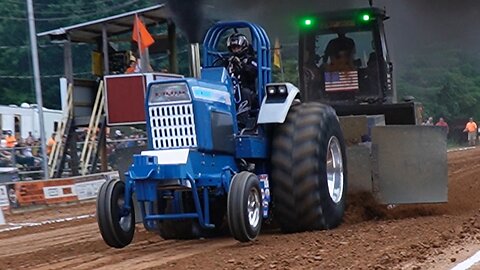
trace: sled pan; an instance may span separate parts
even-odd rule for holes
[[[387,204],[432,203],[448,202],[448,174],[446,134],[441,127],[430,126],[388,125],[372,127],[372,167],[373,193],[379,203]]]

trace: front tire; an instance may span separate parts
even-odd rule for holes
[[[272,188],[275,216],[283,232],[297,232],[310,230],[329,229],[334,228],[341,224],[346,204],[347,177],[345,147],[343,136],[335,111],[329,106],[318,103],[305,103],[291,108],[286,120],[282,125],[277,128],[273,141],[272,158]]]
[[[228,195],[227,210],[228,222],[231,234],[237,240],[241,242],[246,242],[254,240],[259,235],[263,218],[262,213],[262,198],[259,179],[255,174],[247,172],[240,172],[233,177],[230,185],[230,189]]]
[[[123,181],[117,179],[113,179],[104,183],[100,188],[97,199],[97,221],[102,237],[107,244],[108,245],[115,248],[122,248],[131,243],[134,235],[135,221],[135,214],[131,198],[127,198],[130,202],[131,207],[129,211],[124,210],[123,207],[125,203],[125,185]]]

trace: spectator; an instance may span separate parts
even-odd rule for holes
[[[114,149],[118,147],[123,148],[125,148],[125,144],[122,141],[122,140],[124,136],[120,129],[116,129],[114,133]]]
[[[141,58],[136,58],[132,55],[130,58],[129,63],[129,65],[125,72],[127,74],[131,73],[146,72],[153,72],[153,70],[152,66],[148,63],[147,62],[146,70],[143,70],[144,67],[142,65],[141,60],[142,62]]]
[[[470,117],[463,132],[468,132],[468,141],[470,146],[475,146],[476,142],[477,130],[477,124],[474,122],[472,117]]]
[[[434,117],[429,117],[427,121],[422,124],[423,125],[428,126],[432,126],[434,125],[433,118]]]
[[[137,139],[137,144],[138,146],[142,146],[146,145],[144,135],[142,133],[138,133],[136,136],[136,137],[138,140]]]
[[[116,149],[122,149],[127,148],[129,147],[128,142],[129,144],[128,138],[129,140],[128,136],[125,136],[121,142],[117,144]]]
[[[33,157],[32,149],[30,145],[21,145],[23,146],[21,152],[22,155],[28,157]]]
[[[449,127],[447,123],[448,122],[445,122],[443,117],[440,117],[438,122],[434,125],[437,126],[444,127],[446,131],[446,134],[450,133],[449,132]]]
[[[31,150],[28,154],[28,151],[25,151],[26,149],[25,145],[21,142],[14,147],[15,151],[15,157],[16,163],[21,165],[27,168],[29,167],[33,167],[34,165],[34,160],[35,160],[31,153]],[[26,153],[27,155],[24,154]]]
[[[11,131],[8,131],[6,138],[6,146],[9,148],[14,148],[17,143],[17,141],[14,135],[13,135]]]
[[[137,141],[135,139],[137,138],[135,134],[133,134],[128,137],[127,146],[126,146],[127,148],[132,147],[138,146],[137,145]]]
[[[115,129],[115,134],[114,138],[115,140],[119,140],[123,138],[123,134],[122,134],[121,130],[117,129],[116,131]]]
[[[32,145],[32,153],[34,157],[38,157],[40,156],[39,153],[40,143],[38,139],[35,139],[35,140]]]
[[[125,72],[125,73],[129,74],[127,73],[132,73],[140,71],[139,70],[137,64],[136,58],[133,56],[130,57],[129,65]]]
[[[25,140],[26,145],[31,146],[34,144],[35,139],[32,134],[32,132],[27,133],[29,134],[27,138]]]
[[[50,154],[56,142],[55,139],[56,133],[52,133],[51,137],[48,139],[46,147],[46,151],[47,155],[51,155]]]

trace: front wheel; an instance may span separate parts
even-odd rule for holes
[[[133,238],[135,225],[135,214],[131,198],[125,198],[125,185],[123,181],[115,179],[104,183],[100,188],[97,199],[97,221],[102,237],[107,244],[108,245],[115,248],[122,248],[130,244]],[[125,199],[130,200],[130,210],[124,209]]]
[[[260,231],[263,217],[262,214],[262,199],[260,185],[258,178],[255,174],[247,172],[240,172],[233,177],[230,185],[230,189],[228,195],[227,210],[228,222],[231,233],[235,239],[241,242],[246,242],[254,240],[258,235]]]

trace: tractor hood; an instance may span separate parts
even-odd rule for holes
[[[190,78],[171,79],[149,83],[146,104],[147,126],[149,130],[149,150],[161,150],[179,148],[196,148],[200,151],[234,153],[234,135],[237,131],[237,127],[235,113],[234,98],[230,91],[230,79],[223,68],[202,69],[202,79]]]

